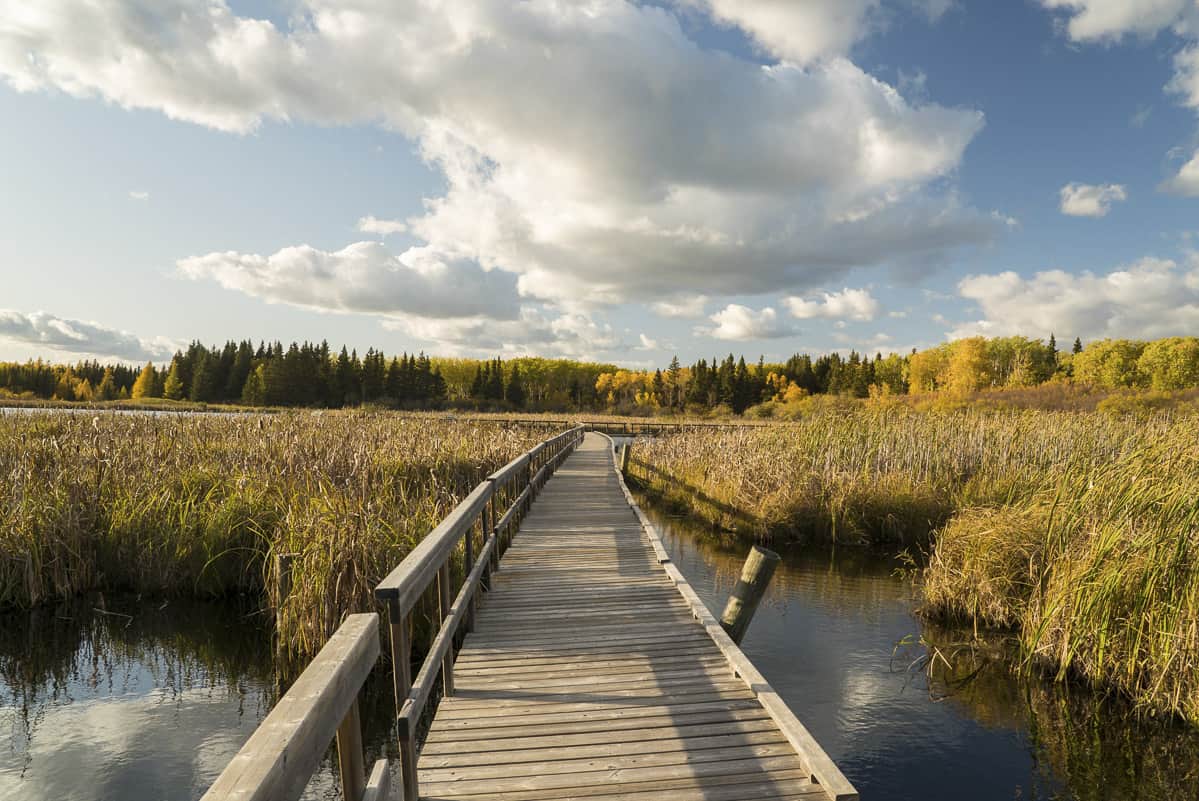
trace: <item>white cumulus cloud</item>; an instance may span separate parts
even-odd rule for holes
[[[181,345],[165,338],[143,339],[131,333],[92,322],[61,318],[43,311],[38,311],[28,314],[12,310],[0,310],[0,338],[24,344],[43,347],[74,355],[116,359],[135,362],[168,360]]]
[[[1076,41],[1091,41],[1120,38],[1126,35],[1150,36],[1167,27],[1178,25],[1185,17],[1195,12],[1195,0],[1041,0],[1041,4],[1048,9],[1064,12],[1067,18],[1067,30],[1070,38]]]
[[[1118,184],[1092,185],[1077,183],[1070,183],[1060,189],[1060,210],[1064,215],[1083,217],[1105,217],[1109,212],[1113,202],[1121,202],[1127,199],[1126,187]]]
[[[710,316],[710,320],[716,323],[715,327],[697,329],[697,333],[722,340],[739,341],[779,338],[789,336],[797,332],[781,319],[774,308],[768,307],[756,311],[741,304],[729,304],[725,308]]]
[[[889,19],[897,10],[914,11],[931,21],[937,20],[954,5],[954,0],[889,0],[886,4],[881,0],[675,0],[682,6],[702,9],[719,24],[740,28],[765,51],[777,57],[803,63],[847,53],[854,44],[886,26]]]
[[[809,319],[818,318],[863,321],[873,320],[881,310],[881,306],[868,290],[846,288],[839,292],[826,292],[816,299],[806,299],[798,297],[789,297],[784,299],[784,303],[793,316],[799,319]]]
[[[274,302],[325,311],[390,315],[417,315],[448,318],[487,317],[495,319],[515,319],[520,315],[515,276],[498,270],[486,271],[469,261],[446,262],[425,249],[413,248],[397,256],[378,242],[358,242],[333,253],[308,246],[287,247],[269,256],[231,252],[218,252],[180,260],[177,265],[181,274],[192,279],[212,279],[226,288]]]
[[[690,297],[667,301],[654,302],[651,307],[657,315],[668,318],[687,318],[694,319],[704,316],[706,305],[709,299],[701,294]]]
[[[426,212],[405,222],[419,243],[412,260],[429,259],[464,277],[463,262],[477,264],[491,282],[515,273],[522,295],[561,305],[671,298],[681,285],[707,295],[797,292],[826,284],[854,267],[884,264],[936,265],[954,250],[997,237],[1003,223],[960,202],[951,181],[967,147],[984,125],[982,113],[908,98],[837,53],[870,23],[874,1],[722,2],[711,13],[738,14],[780,53],[825,55],[812,63],[788,60],[764,66],[695,44],[679,21],[678,9],[622,0],[513,3],[509,0],[296,0],[287,26],[239,15],[221,0],[0,0],[0,78],[19,91],[58,90],[232,132],[251,132],[266,120],[383,126],[415,141],[423,158],[445,177],[445,193],[426,199]],[[291,287],[268,263],[227,255],[206,273],[239,290],[322,308],[409,307],[424,290],[451,313],[476,300],[467,288],[463,304],[439,293],[438,282],[375,264],[354,272],[352,295],[329,283],[317,295]],[[916,3],[933,17],[945,2]]]
[[[620,339],[607,323],[596,321],[592,316],[578,313],[564,313],[553,317],[531,306],[524,306],[515,320],[496,320],[484,317],[445,319],[407,315],[385,321],[384,326],[436,344],[446,354],[492,354],[556,356],[596,361],[606,352],[621,345]]]
[[[659,342],[647,336],[644,332],[639,335],[639,344],[636,348],[637,350],[648,351],[658,350],[660,347]]]
[[[380,219],[373,216],[366,216],[359,219],[357,226],[358,232],[375,234],[385,236],[403,232],[407,230],[407,226],[402,220],[390,219]]]
[[[960,296],[977,303],[983,315],[982,319],[957,326],[948,334],[953,338],[976,335],[997,336],[1020,334],[1045,337],[1054,332],[1060,337],[1080,336],[1086,339],[1106,337],[1149,338],[1189,334],[1199,330],[1199,268],[1182,266],[1172,260],[1148,258],[1107,273],[1086,272],[1075,274],[1059,270],[1044,271],[1027,278],[1011,271],[996,274],[967,276],[958,286]]]

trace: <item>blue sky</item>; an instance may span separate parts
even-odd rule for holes
[[[1199,188],[1199,7],[1194,0],[660,0],[656,2],[512,0],[296,0],[225,3],[208,0],[46,0],[35,5],[0,0],[0,262],[0,357],[159,359],[189,339],[324,339],[357,347],[472,355],[537,353],[650,365],[732,351],[775,359],[797,351],[904,350],[975,333],[1094,338],[1194,334],[1199,326],[1199,261],[1193,253]]]

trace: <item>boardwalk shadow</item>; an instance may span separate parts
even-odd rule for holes
[[[812,790],[796,754],[749,688],[739,679],[659,565],[613,471],[607,444],[593,435],[552,479],[505,558],[499,580],[458,660],[456,695],[442,704],[421,755],[422,798],[453,799],[487,796],[494,799],[592,797],[720,801],[797,797]]]

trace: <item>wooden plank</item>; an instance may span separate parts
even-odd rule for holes
[[[568,715],[558,722],[545,724],[515,722],[504,725],[507,721],[497,721],[490,728],[481,725],[459,728],[440,727],[430,732],[425,744],[425,749],[461,745],[472,747],[479,743],[490,743],[489,747],[500,748],[508,744],[544,737],[562,737],[577,734],[592,734],[600,736],[629,736],[628,731],[637,731],[639,735],[667,729],[680,730],[698,726],[720,727],[764,721],[773,722],[768,713],[756,706],[730,709],[726,703],[709,712],[696,711],[689,707],[670,714],[660,714],[658,710],[646,710],[648,715],[578,719]]]
[[[682,721],[697,715],[731,716],[746,710],[766,714],[751,694],[744,694],[739,698],[718,698],[708,701],[691,701],[675,706],[665,704],[601,708],[523,715],[501,715],[489,717],[470,715],[458,718],[438,716],[429,732],[429,739],[434,740],[444,736],[450,738],[469,735],[476,730],[506,729],[511,730],[518,727],[523,731],[545,732],[562,730],[562,727],[585,727],[589,725],[600,727],[611,727],[624,723],[634,727],[649,719],[662,718]]]
[[[573,768],[569,763],[576,760],[609,759],[618,757],[646,755],[697,754],[702,751],[767,745],[784,743],[785,739],[776,727],[771,726],[757,731],[656,739],[646,739],[639,737],[634,740],[597,741],[574,745],[565,743],[503,751],[461,752],[422,754],[419,763],[423,775],[432,777],[435,770],[444,769],[460,772],[468,769],[501,766],[506,769],[517,764],[531,763],[553,766],[544,769],[550,771],[567,771]]]
[[[377,614],[359,614],[348,617],[254,732],[202,798],[207,801],[293,801],[299,797],[322,759],[379,655],[379,623]]]
[[[392,801],[391,795],[389,762],[385,759],[379,759],[375,764],[367,780],[364,792],[361,797],[363,801]]]
[[[813,794],[822,795],[822,791],[812,787],[803,771],[778,771],[738,774],[727,776],[715,775],[700,777],[687,777],[615,784],[603,783],[591,786],[521,792],[517,794],[489,793],[487,797],[496,801],[554,801],[583,798],[594,799],[616,796],[652,794],[652,798],[672,799],[689,798],[688,792],[699,792],[699,799],[725,799],[735,801],[739,799],[792,798],[777,794],[785,788],[797,788],[800,794],[798,798],[811,798]],[[479,797],[454,794],[452,798],[467,799]],[[446,800],[452,796],[438,796]],[[425,801],[437,801],[427,797]]]
[[[481,739],[426,743],[421,755],[422,765],[429,764],[424,760],[455,755],[473,755],[490,752],[505,760],[517,753],[533,749],[552,749],[609,744],[629,744],[631,739],[638,743],[654,742],[670,746],[696,738],[769,732],[779,732],[769,715],[762,715],[742,720],[684,725],[676,725],[668,721],[665,725],[651,726],[636,729],[636,738],[631,738],[628,728],[567,733],[567,726],[551,735],[531,736],[518,731],[510,733],[501,740]]]
[[[502,801],[624,798],[659,801],[776,801],[850,797],[819,757],[824,753],[773,706],[772,690],[725,635],[723,641],[710,630],[715,621],[670,561],[659,538],[615,471],[610,444],[591,434],[547,482],[549,453],[535,451],[527,467],[537,483],[526,495],[535,497],[481,604],[455,663],[456,695],[442,699],[419,761],[422,798]],[[818,771],[835,780],[827,787],[808,781]]]
[[[512,762],[445,768],[421,769],[422,783],[433,784],[441,782],[465,782],[475,780],[489,780],[498,783],[504,779],[522,780],[522,785],[536,789],[556,775],[580,773],[608,772],[652,767],[691,766],[715,762],[749,762],[750,769],[757,760],[774,757],[790,759],[794,767],[800,765],[797,755],[780,733],[775,732],[768,742],[756,744],[736,744],[723,747],[694,750],[680,750],[624,755],[596,756],[579,759],[546,758],[539,761]]]
[[[507,781],[501,781],[501,777],[440,782],[429,782],[424,792],[423,798],[509,792],[526,793],[539,790],[582,787],[605,784],[614,787],[622,784],[665,779],[694,778],[743,775],[775,770],[800,770],[798,757],[792,752],[779,756],[747,756],[686,764],[681,764],[605,767],[582,772],[509,777]]]

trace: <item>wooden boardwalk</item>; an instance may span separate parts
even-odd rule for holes
[[[545,486],[506,554],[454,665],[454,695],[441,700],[418,761],[421,798],[440,801],[627,798],[659,801],[856,798],[856,793],[724,633],[667,558],[655,533],[631,504],[613,462],[611,441],[591,432]]]

